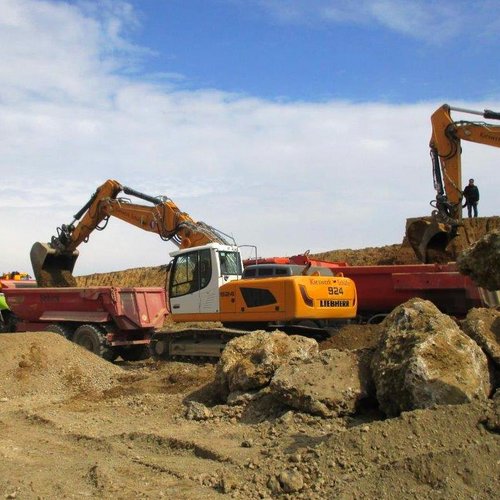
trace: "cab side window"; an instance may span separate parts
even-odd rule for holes
[[[210,281],[212,271],[211,267],[210,250],[206,249],[201,251],[196,251],[176,257],[174,267],[174,271],[170,280],[170,289],[169,291],[170,297],[177,297],[195,292],[207,286]]]

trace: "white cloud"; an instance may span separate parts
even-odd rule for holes
[[[496,0],[487,0],[479,2],[471,2],[467,0],[442,0],[438,2],[431,0],[358,0],[354,2],[350,0],[256,0],[257,4],[280,22],[315,25],[323,23],[332,24],[362,25],[366,26],[378,25],[412,38],[426,41],[432,44],[441,43],[467,33],[468,37],[498,36],[500,6]]]
[[[257,244],[261,255],[285,255],[350,247],[376,246],[402,241],[406,217],[429,214],[428,202],[433,196],[428,146],[430,114],[441,102],[402,106],[334,101],[323,103],[279,103],[210,90],[183,91],[125,76],[121,70],[139,51],[121,35],[136,18],[121,2],[104,17],[75,5],[58,2],[0,0],[0,60],[9,62],[0,68],[0,232],[2,239],[0,271],[30,269],[29,251],[34,241],[48,241],[61,223],[68,223],[102,182],[113,177],[123,184],[152,195],[167,195],[192,216],[233,235],[239,243]],[[104,232],[93,233],[88,244],[80,246],[81,255],[76,270],[78,274],[165,263],[174,245],[113,219]],[[468,164],[468,146],[464,146],[464,177],[475,176],[482,192],[481,215],[494,214],[497,186],[484,180],[497,176],[496,157],[485,148],[475,149]],[[467,107],[499,109],[499,102],[467,103]],[[118,58],[108,49],[117,46]]]

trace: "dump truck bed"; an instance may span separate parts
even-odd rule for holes
[[[162,327],[167,309],[164,289],[159,287],[135,287],[131,288],[107,287],[75,288],[3,288],[8,304],[20,323],[78,322],[99,323],[113,322],[121,330],[133,330]]]
[[[347,266],[342,269],[343,275],[352,278],[356,284],[358,292],[358,313],[365,318],[371,318],[378,314],[386,314],[400,304],[412,298],[417,297],[431,301],[443,312],[453,316],[464,317],[471,307],[483,307],[479,289],[469,278],[460,274],[455,264],[447,264],[386,265],[368,266]]]
[[[288,264],[311,265],[309,272],[319,271],[323,274],[328,271],[335,275],[339,273],[355,281],[358,298],[358,318],[364,321],[373,321],[381,318],[398,306],[411,298],[417,297],[432,301],[443,313],[458,317],[465,317],[471,307],[485,307],[484,295],[474,282],[468,277],[461,274],[455,263],[441,264],[411,264],[352,266],[342,262],[330,262],[294,256],[292,257],[275,257],[245,262],[249,265],[254,263],[268,265],[274,264],[279,265]]]

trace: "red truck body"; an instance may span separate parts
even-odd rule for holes
[[[444,313],[458,317],[465,317],[469,309],[473,307],[484,307],[479,289],[470,278],[460,274],[455,263],[441,264],[382,265],[364,266],[351,266],[344,262],[332,262],[310,259],[306,254],[289,257],[276,257],[245,261],[245,265],[266,263],[308,265],[314,267],[329,268],[333,274],[341,273],[355,282],[358,295],[358,314],[360,320],[371,322],[381,318],[390,312],[399,305],[412,298],[417,297],[431,301]]]
[[[417,297],[431,301],[444,313],[458,317],[465,317],[470,308],[483,306],[478,287],[467,277],[460,274],[454,264],[419,264],[415,265],[348,266],[344,267],[341,272],[355,281],[358,293],[358,310],[363,319],[372,320],[379,315],[383,316],[391,311],[397,306],[412,298]]]
[[[77,288],[2,288],[8,304],[16,319],[16,332],[30,331],[53,330],[55,324],[57,333],[62,333],[71,340],[78,328],[83,326],[90,327],[98,333],[105,348],[110,348],[148,344],[154,330],[162,326],[167,315],[167,311],[165,290],[159,287],[135,288],[103,287]]]

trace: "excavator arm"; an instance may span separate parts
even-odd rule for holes
[[[30,255],[34,273],[39,286],[45,287],[56,286],[76,286],[76,282],[72,274],[79,253],[77,249],[82,242],[86,242],[93,230],[103,230],[110,217],[116,217],[143,230],[156,233],[164,240],[171,240],[181,249],[194,247],[213,242],[227,244],[230,237],[202,222],[193,220],[188,214],[181,212],[175,203],[167,197],[153,197],[122,185],[114,180],[108,180],[96,190],[88,202],[73,217],[72,223],[61,225],[57,230],[57,235],[52,237],[50,243],[35,242]],[[136,197],[152,205],[133,204],[128,198],[117,198],[120,193]]]
[[[451,115],[452,111],[461,112],[480,116],[486,119],[500,119],[500,113],[489,110],[477,111],[450,106],[446,104],[436,110],[431,116],[432,132],[430,143],[430,151],[432,162],[432,168],[436,198],[431,203],[434,209],[430,220],[420,219],[412,221],[407,227],[407,237],[417,256],[423,262],[439,262],[449,260],[452,256],[446,253],[446,248],[452,239],[457,235],[462,219],[462,204],[463,194],[462,190],[461,145],[462,140],[496,147],[500,147],[500,126],[491,124],[481,121],[454,121]]]

